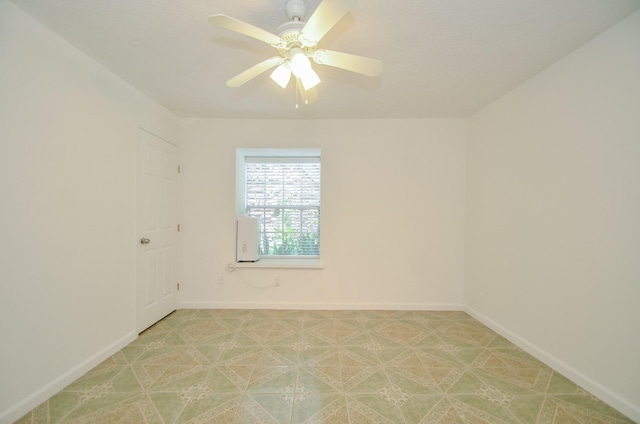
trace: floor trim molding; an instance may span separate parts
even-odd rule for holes
[[[308,310],[401,310],[440,311],[464,311],[464,305],[460,304],[427,304],[395,303],[302,303],[294,302],[290,303],[284,302],[277,303],[269,302],[197,302],[188,301],[179,303],[179,309],[285,309]]]
[[[547,352],[543,350],[477,311],[467,305],[463,308],[467,313],[525,351],[574,382],[627,416],[634,421],[640,422],[640,405],[636,405],[605,387]]]

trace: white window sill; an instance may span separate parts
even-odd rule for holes
[[[269,268],[276,269],[323,269],[324,265],[317,258],[311,259],[268,259],[262,258],[255,262],[236,262],[228,265],[231,268],[236,268],[249,269],[247,268],[265,269]]]

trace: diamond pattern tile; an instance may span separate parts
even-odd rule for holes
[[[526,424],[615,423],[626,424],[632,421],[463,312],[242,310],[179,310],[167,317],[142,334],[136,340],[20,419],[18,424],[97,423],[343,424],[377,423],[398,424],[438,423],[505,423]]]

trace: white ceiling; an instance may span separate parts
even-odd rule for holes
[[[287,19],[283,0],[12,0],[15,4],[151,97],[181,117],[280,118],[389,118],[466,117],[532,76],[640,8],[639,0],[362,0],[321,40],[320,47],[379,59],[385,64],[380,77],[372,78],[324,66],[313,65],[323,82],[318,86],[319,102],[295,110],[293,84],[285,91],[272,82],[266,73],[238,88],[228,88],[225,81],[277,52],[262,42],[208,24],[208,15],[223,13],[272,32]],[[309,16],[321,0],[307,0]]]

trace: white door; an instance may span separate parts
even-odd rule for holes
[[[137,332],[143,331],[176,309],[177,305],[177,276],[176,269],[177,247],[177,227],[176,212],[178,193],[178,178],[177,147],[141,129],[139,133],[137,224],[138,233],[137,276]]]

